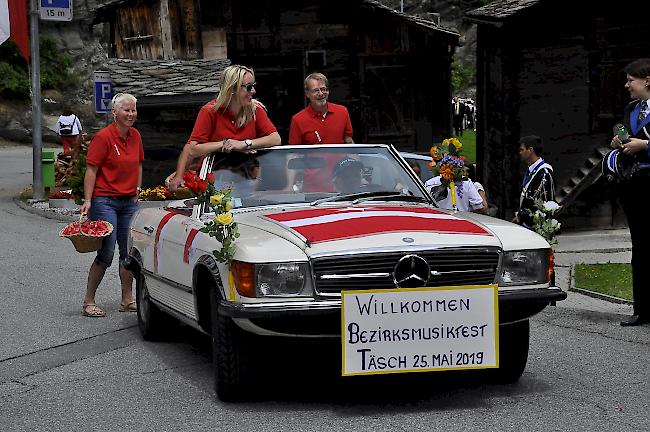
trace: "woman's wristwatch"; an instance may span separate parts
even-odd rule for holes
[[[251,139],[247,139],[244,141],[246,145],[246,150],[251,150],[253,145],[253,143]]]

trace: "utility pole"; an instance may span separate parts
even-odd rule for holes
[[[32,103],[32,133],[33,155],[33,199],[39,200],[44,198],[44,190],[42,178],[42,166],[41,157],[42,151],[41,112],[40,60],[39,39],[39,17],[38,0],[30,0],[30,35],[31,81]]]
[[[400,12],[403,13],[404,11],[404,1],[402,0],[400,0]]]

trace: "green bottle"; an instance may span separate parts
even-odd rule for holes
[[[630,141],[630,137],[629,133],[624,125],[620,123],[617,123],[614,127],[614,132],[619,138],[623,144],[627,143]]]

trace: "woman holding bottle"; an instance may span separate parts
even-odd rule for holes
[[[632,271],[634,304],[633,315],[622,321],[621,326],[634,326],[650,323],[650,274],[644,268],[650,260],[650,250],[647,246],[650,242],[650,230],[647,226],[647,214],[640,202],[650,189],[650,151],[648,146],[650,138],[650,114],[648,106],[650,99],[650,58],[642,58],[632,62],[625,67],[627,78],[625,86],[633,101],[625,107],[622,122],[629,133],[629,139],[622,139],[618,134],[613,137],[610,147],[619,149],[623,154],[634,158],[636,169],[629,180],[619,183],[617,192],[627,219],[632,242]]]

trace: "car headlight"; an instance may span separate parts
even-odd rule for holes
[[[534,285],[539,284],[544,284],[549,282],[553,266],[553,257],[551,249],[538,249],[534,250],[525,250],[504,252],[502,264],[502,269],[498,286]]]
[[[272,263],[268,264],[256,265],[256,281],[258,292],[260,296],[293,296],[300,295],[304,289],[308,271],[307,263]]]

